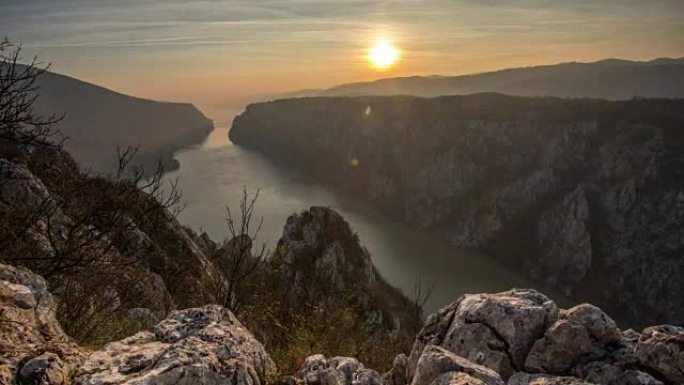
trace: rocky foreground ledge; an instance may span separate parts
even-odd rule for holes
[[[326,358],[319,354],[306,358],[297,373],[289,377],[278,377],[277,369],[262,344],[226,309],[213,305],[173,312],[150,331],[143,331],[93,352],[80,347],[64,334],[55,317],[55,303],[43,279],[27,270],[0,264],[0,384],[103,385],[126,384],[130,385],[202,384],[258,385],[268,383],[319,385],[570,385],[588,384],[627,385],[684,384],[684,328],[672,326],[648,327],[640,333],[633,330],[621,331],[603,311],[589,304],[583,304],[567,310],[561,309],[549,298],[534,290],[518,289],[496,294],[465,295],[427,319],[409,354],[397,356],[391,370],[383,376],[350,357]]]

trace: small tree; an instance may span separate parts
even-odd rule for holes
[[[93,177],[76,169],[59,169],[58,174],[41,178],[51,192],[38,205],[16,202],[2,206],[0,211],[9,219],[0,224],[0,256],[11,262],[25,265],[48,279],[53,277],[73,274],[105,261],[109,266],[136,264],[144,246],[138,241],[137,229],[142,224],[154,224],[170,220],[181,208],[182,195],[173,181],[167,189],[162,178],[164,170],[160,162],[156,171],[150,177],[145,177],[142,168],[131,164],[136,149],[119,150],[119,171],[108,177]],[[51,151],[43,152],[39,151],[32,154],[29,165],[37,175],[62,155]],[[41,238],[46,248],[35,248],[36,236]],[[112,253],[119,253],[119,258],[112,258]]]
[[[434,289],[434,282],[431,282],[426,288],[423,284],[422,277],[418,276],[414,283],[414,291],[411,300],[414,305],[415,312],[414,314],[415,320],[415,324],[420,327],[422,324],[424,316],[423,312],[426,304],[430,298]]]
[[[263,217],[255,227],[253,221],[255,205],[259,195],[259,190],[251,197],[245,188],[240,203],[240,208],[237,219],[230,208],[226,206],[228,235],[214,257],[214,261],[220,273],[210,284],[215,297],[215,301],[238,314],[255,283],[255,278],[267,254],[265,242],[260,247],[254,248],[254,244],[257,240],[263,224]]]
[[[47,147],[60,147],[64,139],[58,132],[53,129],[52,125],[60,121],[62,116],[53,115],[45,117],[34,111],[35,103],[39,95],[37,81],[46,71],[50,67],[40,62],[34,57],[31,62],[25,65],[20,63],[22,59],[22,47],[5,39],[0,42],[0,138],[18,144]]]

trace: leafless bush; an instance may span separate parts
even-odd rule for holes
[[[416,279],[414,285],[414,291],[411,300],[415,305],[414,307],[415,311],[415,319],[418,325],[421,324],[424,317],[423,311],[426,304],[430,298],[434,289],[434,282],[431,283],[426,286],[423,284],[422,277],[418,276]]]
[[[56,131],[51,126],[61,120],[62,116],[55,115],[44,117],[34,111],[34,104],[39,96],[37,80],[50,67],[34,58],[26,65],[21,64],[22,58],[21,54],[22,50],[21,46],[12,43],[5,39],[0,44],[0,138],[9,141],[25,145],[58,148],[65,139]]]
[[[6,205],[7,217],[16,219],[0,224],[4,231],[0,239],[0,252],[8,261],[25,265],[47,278],[67,275],[98,263],[117,265],[134,264],[145,245],[138,237],[138,224],[152,224],[171,219],[178,210],[182,197],[175,181],[166,186],[162,181],[163,170],[161,166],[150,176],[145,176],[141,170],[130,164],[135,150],[127,149],[119,153],[120,170],[110,177],[94,177],[73,168],[61,168],[51,175],[41,175],[51,194],[39,204],[32,206],[20,204]],[[36,152],[30,159],[29,166],[39,175],[51,165],[60,154],[53,152]],[[43,248],[28,252],[38,236],[50,252]]]
[[[221,275],[213,280],[209,284],[217,302],[237,313],[241,311],[248,297],[254,293],[253,286],[256,280],[255,278],[267,254],[265,243],[258,247],[253,247],[258,238],[263,222],[263,217],[255,226],[254,221],[255,205],[259,195],[259,190],[251,197],[244,188],[239,211],[236,218],[230,208],[226,206],[228,236],[217,251],[214,257],[214,261]]]

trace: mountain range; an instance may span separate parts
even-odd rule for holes
[[[490,72],[457,76],[416,76],[380,79],[374,81],[345,84],[322,90],[303,90],[287,96],[293,97],[316,96],[402,95],[410,95],[426,97],[487,92],[494,92],[518,96],[537,96],[582,97],[615,100],[629,99],[635,97],[660,97],[671,98],[684,97],[684,58],[661,58],[642,62],[616,59],[608,59],[590,63],[580,63],[576,62],[508,69]]]

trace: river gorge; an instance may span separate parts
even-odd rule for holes
[[[416,282],[420,280],[424,291],[432,284],[434,289],[426,305],[426,312],[430,313],[466,293],[502,291],[514,287],[526,287],[530,285],[523,277],[500,265],[487,256],[455,248],[435,235],[385,218],[373,209],[310,179],[301,173],[287,166],[280,166],[257,153],[245,149],[230,142],[225,129],[216,128],[202,145],[180,152],[176,156],[181,168],[166,175],[170,179],[177,178],[187,206],[178,217],[182,223],[196,230],[205,230],[214,240],[221,240],[227,233],[225,204],[236,210],[244,187],[252,194],[259,189],[259,198],[256,205],[256,214],[264,217],[260,239],[272,250],[281,235],[287,216],[307,209],[311,206],[327,206],[339,211],[358,234],[362,244],[368,249],[375,265],[386,280],[410,297],[414,294]]]

